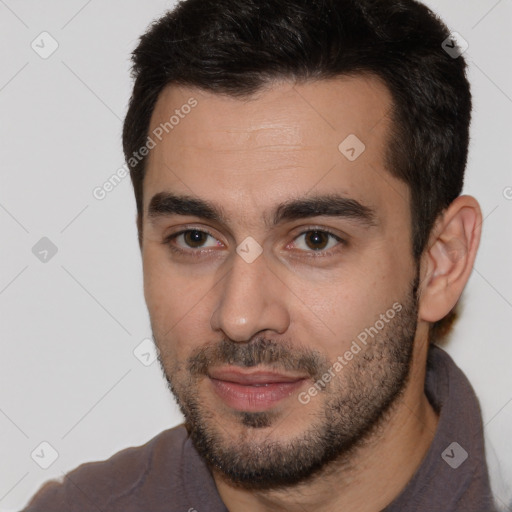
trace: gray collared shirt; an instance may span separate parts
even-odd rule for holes
[[[83,464],[65,476],[63,482],[47,482],[22,512],[228,512],[221,500],[209,470],[194,448],[183,425],[162,432],[143,446],[125,449],[105,461]],[[428,398],[439,414],[438,428],[430,448],[416,472],[401,493],[383,512],[494,512],[485,456],[482,421],[478,401],[468,380],[446,352],[434,345],[429,352],[425,387]]]

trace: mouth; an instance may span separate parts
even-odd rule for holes
[[[232,409],[245,412],[261,412],[266,411],[297,392],[310,377],[302,375],[294,375],[254,369],[249,371],[231,367],[226,367],[209,370],[208,376],[214,390],[220,399]]]

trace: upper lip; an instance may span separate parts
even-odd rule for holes
[[[215,368],[208,371],[208,376],[213,379],[245,385],[247,385],[281,383],[290,383],[305,379],[308,376],[302,375],[291,375],[267,370],[267,371],[259,369],[245,370],[231,367],[229,368]]]

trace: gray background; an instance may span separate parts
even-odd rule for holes
[[[0,0],[0,45],[2,56],[0,70],[0,231],[0,315],[0,511],[18,511],[45,480],[59,477],[82,462],[103,459],[124,447],[142,444],[160,431],[182,421],[156,362],[146,367],[132,352],[151,333],[143,297],[140,255],[136,241],[135,206],[129,178],[125,178],[104,200],[96,200],[92,193],[123,165],[120,139],[122,122],[130,92],[129,55],[146,26],[174,3],[161,0],[71,0],[65,1]],[[512,212],[511,138],[512,100],[512,0],[433,0],[426,2],[469,42],[468,58],[475,103],[471,150],[465,191],[479,198],[485,217],[482,247],[464,297],[464,317],[446,348],[467,374],[481,399],[487,440],[495,448],[489,452],[495,490],[501,504],[509,503],[512,472],[512,389],[510,320],[512,316],[511,228]],[[45,236],[59,249],[43,263],[31,249]],[[50,51],[52,42],[42,32],[47,31],[60,46],[45,60],[30,47],[34,39],[40,51]],[[51,462],[52,451],[41,442],[48,442],[59,454],[48,470],[39,466]]]

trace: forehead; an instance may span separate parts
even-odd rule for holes
[[[357,76],[303,83],[275,82],[249,98],[241,99],[187,87],[169,86],[161,93],[152,116],[149,133],[156,143],[148,156],[144,186],[144,206],[145,212],[151,199],[158,192],[167,191],[197,197],[217,203],[229,214],[231,207],[244,210],[248,215],[268,208],[291,197],[303,197],[313,192],[317,194],[336,192],[358,200],[374,208],[397,206],[397,195],[403,200],[409,196],[406,185],[392,177],[384,168],[392,104],[390,92],[378,79],[367,76]]]

